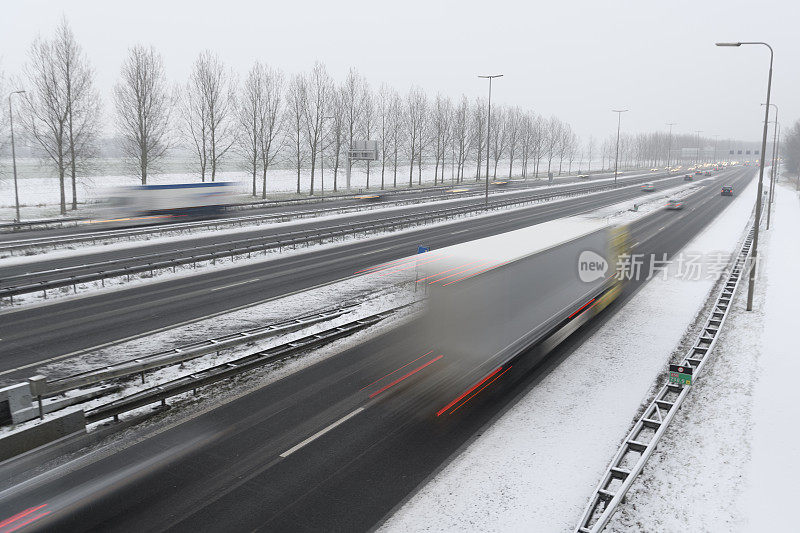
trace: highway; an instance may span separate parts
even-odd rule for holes
[[[130,445],[117,453],[94,453],[15,488],[0,493],[0,506],[7,517],[35,506],[47,513],[33,525],[52,530],[171,530],[362,531],[374,527],[432,473],[553,368],[609,317],[623,309],[626,301],[643,285],[642,280],[629,283],[618,300],[554,351],[541,365],[529,364],[524,356],[496,381],[459,410],[436,416],[436,411],[474,379],[473,374],[455,375],[438,372],[439,361],[426,354],[410,333],[414,323],[390,331],[235,400],[181,422],[143,440],[129,438]],[[684,211],[657,211],[630,226],[636,253],[672,256],[712,220],[731,199],[720,196],[718,184],[723,181],[741,191],[754,175],[750,169],[737,169],[686,197]],[[477,227],[472,238],[598,207],[604,200],[582,198],[527,214],[519,211],[493,217],[482,233]],[[348,254],[325,267],[342,274],[362,268],[394,257],[416,241],[403,234],[382,257]],[[395,386],[384,388],[400,368],[429,365]],[[425,237],[438,248],[458,237],[436,229]],[[185,304],[195,298],[179,287]],[[226,297],[235,300],[242,289],[232,289]],[[321,279],[315,272],[309,282]]]
[[[479,207],[483,205],[483,198],[469,197],[455,197],[444,204],[434,202],[402,206],[386,211],[375,209],[343,214],[332,219],[326,218],[316,219],[312,218],[297,220],[289,224],[277,224],[273,223],[250,227],[234,228],[235,233],[206,231],[191,235],[184,235],[160,242],[141,240],[132,247],[110,244],[100,249],[77,250],[66,256],[33,255],[21,263],[14,261],[4,267],[0,273],[0,287],[9,287],[22,282],[31,283],[119,268],[136,266],[157,261],[163,261],[205,252],[224,250],[274,239],[292,232],[314,232],[329,230],[333,227],[347,227],[357,224],[377,222],[389,217],[405,216],[410,217],[433,213],[442,209],[468,206]],[[521,198],[530,197],[534,192],[547,192],[547,187],[526,185],[523,181],[521,185],[513,185],[510,189],[493,187],[493,192],[504,192],[495,199]],[[665,173],[642,176],[634,176],[622,179],[621,183],[639,183],[647,178],[657,182],[667,177]],[[556,189],[560,191],[580,190],[594,185],[586,181]],[[62,234],[57,237],[61,239],[80,234]],[[50,239],[54,236],[43,236]]]
[[[450,225],[433,225],[414,230],[361,241],[350,241],[329,249],[309,248],[307,252],[276,257],[270,260],[219,270],[211,269],[191,276],[174,278],[166,275],[162,281],[109,292],[92,293],[51,303],[0,312],[0,380],[8,382],[32,375],[37,366],[54,358],[64,358],[116,342],[137,337],[190,321],[254,304],[352,276],[366,265],[382,263],[407,256],[421,243],[438,248],[592,210],[644,195],[637,187],[610,191],[551,204],[541,204],[511,211],[497,212],[486,218],[467,218]],[[713,183],[736,181],[732,178],[747,173],[747,169],[733,169],[716,174]],[[663,186],[683,184],[682,177],[675,177],[663,182]]]
[[[474,178],[467,178],[461,183],[449,183],[432,186],[371,191],[361,193],[352,192],[348,194],[341,191],[326,197],[319,196],[304,198],[294,201],[267,200],[265,205],[261,206],[257,202],[223,212],[220,218],[231,218],[256,215],[274,215],[286,213],[307,212],[330,208],[357,208],[373,202],[360,197],[379,195],[381,202],[411,201],[416,200],[425,201],[446,196],[458,196],[458,193],[448,193],[453,190],[464,191],[463,195],[480,194],[484,189],[484,181],[476,182]],[[164,216],[163,220],[141,217],[144,220],[120,220],[116,222],[105,222],[101,219],[82,221],[76,225],[69,225],[62,227],[0,232],[0,243],[28,237],[43,238],[89,233],[100,230],[121,230],[134,227],[169,224],[176,225],[193,220],[191,217],[177,216]],[[535,178],[506,180],[499,190],[512,189],[524,189],[548,187],[547,178]],[[553,184],[560,185],[583,183],[590,183],[595,180],[613,177],[613,173],[594,173],[589,180],[573,177],[555,177]],[[646,171],[629,171],[624,174],[623,178],[646,175]],[[493,183],[492,190],[498,189]]]

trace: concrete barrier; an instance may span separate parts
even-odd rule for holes
[[[85,432],[86,425],[83,410],[74,412],[50,418],[38,424],[6,435],[0,438],[0,462],[69,435],[79,432]]]

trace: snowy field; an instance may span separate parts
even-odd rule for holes
[[[678,276],[674,263],[666,277],[656,277],[637,293],[624,307],[569,357],[425,485],[381,527],[383,531],[535,531],[552,532],[573,530],[588,499],[645,399],[649,396],[670,360],[682,354],[681,343],[716,282],[710,279],[693,280]],[[743,233],[755,196],[755,182],[748,186],[716,220],[683,249],[687,253],[730,253]],[[606,372],[608,368],[624,369],[624,387],[620,381],[620,372]],[[690,502],[696,509],[707,496]],[[508,468],[509,457],[514,459],[514,468]],[[657,527],[646,531],[662,531]]]
[[[627,499],[606,530],[615,532],[642,531],[682,532],[686,531],[733,532],[798,531],[795,506],[800,498],[800,445],[798,441],[796,395],[800,364],[793,334],[797,326],[796,303],[800,298],[800,287],[796,280],[800,255],[797,229],[800,225],[800,199],[793,186],[781,185],[776,190],[771,230],[762,232],[760,245],[761,269],[752,312],[746,312],[746,285],[737,293],[731,313],[718,341],[716,352],[667,431],[644,472],[633,485]]]
[[[57,177],[52,175],[36,160],[18,159],[19,171],[19,190],[22,219],[31,219],[58,216],[59,191]],[[104,174],[91,173],[77,177],[77,194],[79,204],[91,204],[108,196],[108,191],[116,187],[137,185],[140,181],[135,176],[114,173]],[[297,172],[291,169],[274,169],[267,172],[267,193],[269,198],[291,197],[297,190]],[[0,220],[10,220],[14,218],[14,197],[13,180],[9,171],[10,165],[3,163],[4,174],[0,175]],[[240,201],[251,200],[252,178],[246,171],[227,170],[217,173],[216,180],[236,182],[236,192],[241,195]],[[198,174],[186,172],[169,172],[148,177],[148,184],[167,184],[200,182]],[[333,194],[333,169],[326,166],[323,178],[318,167],[315,173],[315,194]],[[352,167],[351,186],[353,190],[366,189],[367,175],[366,163],[360,162]],[[373,162],[370,167],[370,189],[379,189],[381,184],[381,165]],[[409,165],[398,166],[397,181],[398,188],[408,187]],[[422,171],[422,181],[424,185],[433,185],[434,165],[425,162]],[[307,195],[310,188],[310,171],[304,168],[301,172],[300,192]],[[337,179],[338,193],[345,193],[346,171],[340,168]],[[393,169],[387,166],[385,177],[386,188],[392,188],[394,179]],[[465,170],[464,183],[473,183],[475,169],[470,165]],[[508,165],[501,164],[498,170],[498,178],[507,178]],[[454,183],[453,175],[449,166],[444,171],[446,184]],[[100,161],[102,167],[118,167],[118,161]],[[418,182],[418,172],[415,166],[413,180],[416,187]],[[67,183],[67,202],[71,200],[71,186]],[[543,172],[540,166],[540,179],[546,178],[546,166]],[[261,194],[261,182],[259,177],[257,193]],[[567,177],[566,167],[562,177]],[[574,168],[572,176],[579,172]]]

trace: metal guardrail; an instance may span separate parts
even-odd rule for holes
[[[379,322],[396,311],[396,308],[366,317],[304,337],[288,343],[247,355],[229,362],[206,369],[147,389],[89,410],[85,412],[86,421],[90,423],[112,417],[116,420],[120,414],[160,401],[165,405],[167,398],[197,389],[260,367],[298,354],[304,351],[318,347],[366,328]]]
[[[276,200],[258,200],[250,202],[243,202],[230,205],[235,209],[243,209],[274,207],[312,203],[321,203],[325,201],[347,199],[352,199],[357,196],[368,192],[391,196],[409,194],[421,191],[431,191],[444,190],[462,185],[459,183],[449,183],[451,184],[395,189],[371,189],[367,190],[361,189],[353,193],[322,196],[314,196]],[[41,226],[41,229],[63,226],[67,223],[77,223],[87,219],[80,217],[64,217],[66,218],[42,219],[36,219],[24,221],[0,223],[0,232],[10,233],[26,229],[32,229],[36,226]],[[530,179],[542,180],[546,178],[539,177]],[[605,174],[605,172],[598,173]]]
[[[309,314],[288,320],[182,346],[169,350],[118,362],[111,365],[52,380],[47,380],[41,392],[47,397],[111,380],[141,374],[144,384],[144,372],[177,364],[209,354],[231,348],[245,343],[295,331],[317,323],[336,318],[352,311],[358,304],[350,304]]]
[[[0,242],[0,253],[28,252],[45,248],[56,248],[85,243],[109,242],[143,236],[156,235],[177,234],[199,229],[216,230],[227,227],[256,226],[264,224],[343,213],[367,211],[386,208],[388,206],[396,207],[434,202],[443,200],[460,199],[483,196],[483,191],[467,191],[440,195],[378,203],[372,205],[368,204],[341,206],[322,209],[246,216],[242,217],[160,224],[155,226],[128,229],[102,230],[84,234],[25,239],[14,241]],[[536,193],[530,189],[518,189],[515,194]],[[670,177],[667,174],[656,174],[645,179]],[[635,183],[645,178],[638,177],[636,182],[631,178],[625,178],[626,182]],[[584,185],[576,182],[573,187],[579,188]],[[352,198],[347,196],[341,198]]]
[[[420,225],[471,213],[499,209],[510,206],[530,204],[561,197],[581,196],[594,192],[636,185],[627,181],[623,186],[609,183],[576,189],[564,190],[518,198],[492,201],[487,205],[477,204],[445,209],[431,213],[407,215],[386,218],[379,222],[371,221],[329,227],[324,230],[309,230],[272,236],[271,241],[265,242],[263,237],[235,241],[226,245],[235,244],[239,246],[220,250],[223,245],[210,245],[184,250],[197,254],[178,258],[158,261],[56,279],[0,288],[0,298],[11,298],[13,304],[13,296],[41,291],[46,295],[47,290],[71,286],[76,293],[78,284],[143,273],[206,261],[211,261],[275,249],[322,243],[328,240],[403,228]],[[144,261],[157,258],[166,254],[149,254],[142,256],[86,265],[80,265],[66,269],[9,277],[2,281],[21,278],[26,279],[34,275],[90,268],[103,268],[138,259]],[[214,251],[198,253],[209,249],[218,249]]]
[[[689,392],[690,387],[667,382],[660,389],[626,437],[602,477],[581,517],[575,533],[598,533],[604,529],[656,447],[660,439]],[[748,272],[747,268],[753,236],[752,228],[743,241],[703,328],[693,346],[686,354],[684,364],[693,367],[692,382],[701,373],[718,340],[718,334],[724,323],[743,274]]]

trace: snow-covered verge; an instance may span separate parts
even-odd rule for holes
[[[251,340],[233,348],[210,354],[175,365],[148,372],[146,382],[142,383],[136,375],[120,383],[121,387],[117,392],[62,409],[59,414],[81,409],[87,410],[169,381],[310,335],[377,313],[419,301],[424,294],[413,291],[411,272],[399,272],[388,275],[377,276],[365,275],[275,299],[265,303],[191,323],[121,343],[90,353],[63,358],[31,369],[31,374],[43,374],[50,380],[161,352],[203,340],[223,336],[339,306],[343,302],[357,304],[352,311],[333,319],[311,325],[300,330],[255,341]],[[271,364],[253,372],[256,378],[238,378],[238,384],[245,388],[264,385],[363,340],[365,335],[374,335],[378,330],[393,327],[410,316],[416,310],[412,305],[373,327],[309,353],[298,359]],[[187,394],[174,397],[170,403],[177,406],[187,402],[197,403],[214,396],[213,391],[196,395]],[[23,430],[41,422],[37,419],[16,426],[0,428],[0,435]],[[152,407],[148,406],[129,412],[123,419],[149,411]],[[169,414],[172,418],[181,416],[179,409]],[[0,384],[10,384],[8,380],[0,379]],[[227,390],[230,386],[223,384],[222,388]]]
[[[434,477],[381,527],[386,531],[573,531],[593,490],[639,410],[643,400],[649,396],[669,361],[681,354],[681,343],[716,282],[706,277],[697,280],[680,276],[676,263],[671,264],[666,277],[656,276],[584,343]],[[699,235],[684,248],[684,253],[731,253],[742,234],[755,197],[755,183],[751,184]]]
[[[57,176],[48,176],[49,168],[34,159],[18,158],[18,184],[22,219],[58,217],[59,192]],[[112,172],[120,165],[110,160],[100,160],[100,164],[106,169],[107,174],[77,176],[76,183],[79,206],[78,213],[91,210],[93,204],[107,197],[110,190],[117,187],[139,185],[139,177]],[[296,169],[269,169],[267,176],[267,194],[272,199],[296,197],[297,179]],[[14,197],[13,181],[10,177],[0,174],[0,220],[10,220],[14,218]],[[236,192],[244,203],[251,198],[251,176],[242,171],[228,170],[218,174],[217,181],[230,181],[236,184]],[[199,182],[198,174],[186,172],[170,172],[150,176],[147,183],[156,185]],[[366,165],[357,163],[352,167],[351,191],[366,190],[367,178]],[[337,181],[338,193],[332,191],[333,173],[326,165],[324,188],[325,194],[341,194],[346,185],[344,173],[340,169]],[[381,165],[371,165],[369,190],[381,189]],[[407,188],[409,169],[407,165],[402,165],[397,168],[398,189]],[[422,186],[433,185],[434,167],[426,164],[422,171]],[[310,171],[303,169],[300,179],[300,190],[307,194],[310,187]],[[394,171],[387,167],[385,177],[386,188],[393,189]],[[323,181],[317,168],[315,179],[315,189],[321,193]],[[448,169],[445,176],[445,185],[456,185]],[[554,179],[573,177],[580,172],[575,171],[568,175],[565,168],[564,175]],[[415,168],[414,186],[419,187],[417,173]],[[463,183],[473,183],[475,179],[468,176]],[[257,193],[261,194],[261,184],[259,180]],[[72,198],[68,183],[67,197]],[[498,178],[508,179],[501,174]]]
[[[741,287],[712,357],[653,455],[645,472],[633,485],[627,499],[606,530],[615,532],[640,531],[682,532],[687,531],[797,531],[796,507],[800,495],[800,433],[797,429],[798,415],[796,394],[800,363],[795,347],[796,303],[800,298],[800,288],[796,278],[800,261],[800,244],[797,239],[797,229],[800,225],[800,199],[793,186],[781,186],[776,189],[771,229],[762,233],[759,247],[760,271],[752,311],[746,311],[746,284]]]

